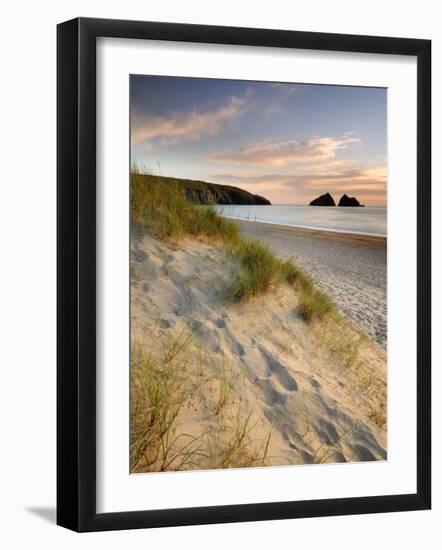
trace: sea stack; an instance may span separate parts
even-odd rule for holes
[[[320,196],[313,200],[308,204],[311,206],[332,206],[332,207],[336,206],[335,202],[332,196],[328,193],[325,194]]]
[[[359,201],[354,197],[350,197],[345,194],[341,197],[341,198],[338,204],[338,206],[343,207],[358,207],[363,206],[365,205],[361,205]]]

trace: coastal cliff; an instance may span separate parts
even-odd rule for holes
[[[180,186],[183,190],[188,200],[196,204],[205,205],[215,204],[226,205],[271,205],[270,201],[264,197],[249,192],[233,186],[217,184],[201,181],[149,175],[147,176],[140,175],[141,178],[146,178],[146,184],[148,180],[159,184],[170,185],[172,184]]]

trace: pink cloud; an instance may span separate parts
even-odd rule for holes
[[[290,166],[297,163],[309,163],[321,161],[328,161],[334,159],[337,151],[345,148],[351,144],[360,143],[358,138],[348,136],[341,138],[323,137],[304,140],[267,140],[259,142],[249,146],[224,151],[212,154],[209,160],[230,164],[248,164],[273,168],[282,168]]]
[[[211,111],[201,112],[196,109],[189,113],[184,114],[180,113],[176,113],[168,117],[154,117],[141,115],[134,110],[132,114],[131,123],[131,138],[132,144],[138,144],[144,142],[147,146],[150,140],[159,139],[164,143],[175,143],[180,141],[197,139],[204,135],[216,135],[224,125],[237,117],[245,110],[246,104],[245,98],[239,98],[232,96],[229,102]]]

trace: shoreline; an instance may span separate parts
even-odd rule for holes
[[[375,237],[345,233],[336,233],[328,231],[311,230],[281,225],[249,221],[235,220],[243,233],[247,238],[257,239],[269,247],[282,258],[289,259],[313,277],[318,285],[332,298],[341,312],[357,326],[372,337],[385,349],[387,345],[387,239],[383,237]]]
[[[244,219],[236,217],[222,216],[222,217],[241,224],[261,225],[280,228],[282,230],[286,229],[290,231],[294,231],[308,235],[334,239],[339,238],[343,240],[353,240],[359,242],[363,241],[381,244],[386,244],[388,239],[387,236],[376,234],[358,232],[354,232],[342,230],[333,230],[322,228],[316,228],[307,226],[280,224],[282,223],[273,222]]]

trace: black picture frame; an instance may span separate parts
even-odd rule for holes
[[[294,518],[404,511],[429,509],[431,505],[431,351],[430,314],[431,144],[431,40],[365,36],[148,22],[80,18],[62,23],[57,27],[57,179],[58,183],[57,302],[57,524],[79,532]],[[401,55],[417,57],[417,387],[417,493],[366,497],[233,505],[110,513],[96,513],[96,292],[96,41],[97,37],[108,37],[317,50]]]

